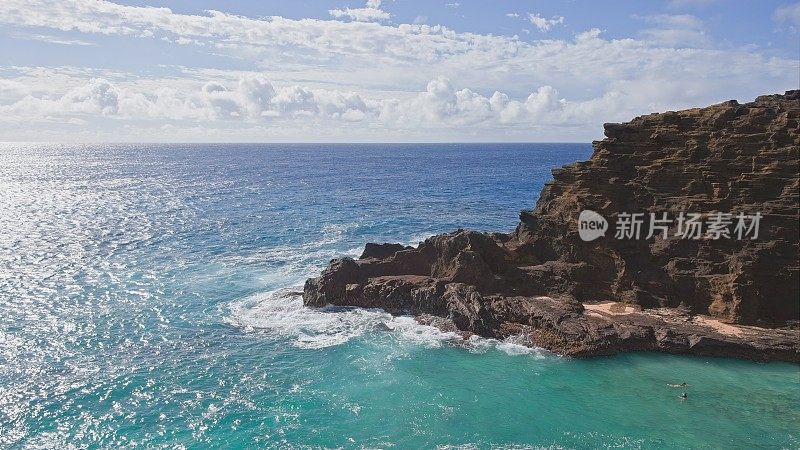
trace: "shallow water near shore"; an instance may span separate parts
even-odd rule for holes
[[[468,341],[381,311],[342,308],[306,309],[297,293],[306,277],[315,276],[331,257],[359,254],[365,241],[415,243],[429,235],[461,228],[510,232],[521,208],[532,207],[552,168],[589,157],[589,144],[419,145],[0,145],[0,448],[81,447],[376,448],[800,448],[800,369],[797,365],[643,353],[577,361],[508,343],[474,338]],[[687,381],[685,390],[666,386]]]

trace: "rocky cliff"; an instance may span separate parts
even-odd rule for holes
[[[520,225],[510,234],[459,231],[430,238],[415,248],[391,244],[368,244],[360,259],[334,259],[320,277],[306,281],[303,301],[309,306],[342,305],[384,308],[390,312],[418,314],[421,320],[470,333],[499,338],[513,336],[526,343],[570,355],[595,355],[627,350],[657,350],[800,361],[800,335],[796,327],[800,313],[799,208],[800,91],[762,97],[747,105],[731,101],[703,108],[642,116],[624,124],[605,124],[606,139],[595,143],[591,159],[553,170],[553,181],[546,185],[534,210],[522,212]],[[580,238],[578,216],[588,209],[607,219],[609,228],[604,235],[589,242]]]
[[[706,108],[643,116],[624,124],[605,124],[606,139],[594,144],[595,152],[589,161],[554,170],[554,181],[546,186],[534,211],[524,213],[512,239],[519,243],[517,250],[537,263],[556,261],[589,266],[592,277],[561,273],[568,284],[564,290],[582,300],[609,299],[650,307],[686,305],[694,313],[706,313],[732,323],[779,325],[799,318],[800,296],[798,277],[798,168],[800,91],[791,91],[783,95],[761,96],[755,102],[741,105],[734,100]],[[681,213],[703,213],[706,219],[714,212],[733,213],[733,222],[737,213],[763,214],[757,239],[731,237],[716,239],[676,239],[677,220],[671,224],[667,239],[600,239],[586,244],[577,237],[576,216],[584,209],[596,211],[614,223],[621,212],[667,214],[674,219]]]

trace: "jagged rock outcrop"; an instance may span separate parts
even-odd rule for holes
[[[492,337],[521,336],[526,343],[570,355],[606,354],[626,350],[657,350],[800,361],[800,335],[796,327],[800,313],[799,208],[800,90],[762,97],[744,105],[731,101],[708,107],[643,116],[623,124],[605,124],[606,139],[595,143],[592,158],[553,171],[554,180],[546,185],[534,210],[522,212],[520,225],[510,234],[459,231],[430,238],[414,249],[396,244],[368,244],[361,258],[333,260],[320,277],[306,281],[303,302],[314,307],[329,304],[382,308],[397,313],[425,314],[440,317],[459,330]],[[676,237],[686,224],[676,221],[680,214],[700,213],[706,222],[717,212],[731,213],[730,238],[708,239],[703,228],[700,240]],[[604,237],[587,242],[578,237],[578,216],[582,210],[593,210],[607,219],[611,228]],[[617,239],[614,228],[622,213],[644,213],[640,239]],[[737,239],[735,228],[738,213],[761,216],[756,240],[753,231]],[[650,213],[667,214],[666,239],[660,230],[648,239]],[[623,305],[624,314],[604,312],[588,304],[613,301]]]
[[[707,313],[731,323],[780,325],[800,315],[800,283],[798,279],[798,170],[800,91],[791,91],[783,95],[761,96],[755,102],[741,105],[733,100],[706,108],[643,116],[624,124],[605,124],[605,140],[594,143],[595,152],[590,160],[553,171],[554,181],[546,185],[535,210],[521,213],[521,222],[511,238],[520,243],[518,251],[540,261],[587,262],[594,276],[588,279],[564,274],[570,281],[567,291],[582,300],[606,299],[635,303],[645,307],[688,306],[694,313]],[[584,209],[594,210],[615,223],[619,213],[667,213],[674,218],[681,213],[762,213],[758,239],[675,239],[678,223],[672,223],[666,240],[658,236],[650,239],[626,240],[604,238],[584,243],[578,236],[575,217]]]

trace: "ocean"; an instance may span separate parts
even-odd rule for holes
[[[512,231],[521,208],[532,208],[552,168],[590,157],[590,144],[262,145],[78,145],[0,144],[0,448],[511,448],[800,448],[800,368],[796,365],[645,353],[572,360],[508,342],[474,338],[465,342],[405,317],[393,317],[379,310],[303,308],[299,292],[306,277],[316,276],[332,257],[358,256],[365,242],[416,243],[433,234],[463,228],[491,231]],[[680,381],[690,384],[683,390],[666,386]]]

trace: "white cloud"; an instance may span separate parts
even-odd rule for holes
[[[444,73],[459,73],[461,78],[469,78],[469,72],[481,71],[478,78],[465,80],[474,85],[481,79],[485,87],[503,83],[517,83],[523,78],[543,85],[561,78],[565,63],[577,63],[575,72],[567,75],[593,84],[596,79],[591,70],[577,70],[601,67],[615,78],[636,76],[647,77],[664,67],[681,66],[688,63],[704,65],[715,63],[700,61],[713,55],[700,53],[710,50],[679,51],[652,45],[655,41],[644,42],[630,39],[610,40],[556,40],[524,42],[515,37],[459,32],[440,26],[402,24],[391,26],[372,23],[327,21],[309,19],[295,20],[278,17],[255,19],[212,11],[203,16],[172,13],[170,9],[126,6],[103,1],[71,0],[6,0],[7,7],[0,9],[0,22],[25,26],[38,26],[67,30],[136,36],[148,32],[160,37],[182,38],[205,44],[219,54],[229,54],[274,67],[284,65],[296,72],[311,68],[304,76],[315,76],[323,80],[346,79],[357,74],[360,78],[352,82],[360,85],[389,77],[394,89],[403,79],[410,86]],[[724,54],[748,53],[755,59],[762,59],[758,54],[747,50],[732,49]],[[560,18],[543,20],[561,22]],[[366,5],[374,8],[378,1]],[[616,52],[624,49],[627,55]]]
[[[370,114],[377,116],[380,103],[375,101],[367,102],[356,93],[339,91],[313,90],[298,85],[277,87],[261,75],[242,74],[235,85],[229,86],[222,82],[213,80],[194,86],[164,86],[164,80],[152,84],[162,84],[161,88],[151,91],[131,83],[113,83],[103,78],[93,78],[60,94],[32,95],[29,90],[17,92],[25,93],[24,97],[10,104],[0,107],[0,112],[36,119],[37,117],[82,115],[140,119],[157,119],[203,121],[241,120],[254,122],[271,120],[275,118],[290,119],[313,116],[328,119],[343,119],[352,121],[356,118],[363,118]]]
[[[700,19],[692,15],[686,14],[659,14],[655,15],[641,16],[635,15],[631,17],[640,20],[652,25],[653,27],[641,30],[640,34],[644,39],[661,45],[673,47],[700,47],[707,46],[709,42],[704,30],[704,24]]]
[[[367,0],[365,8],[358,8],[332,9],[328,11],[330,15],[335,18],[348,18],[355,21],[362,22],[378,22],[388,20],[391,16],[388,12],[384,11],[380,8],[381,4],[381,0]]]
[[[85,46],[92,46],[97,44],[77,39],[72,39],[66,38],[43,34],[16,33],[11,35],[12,38],[20,40],[31,40],[54,44],[62,45]]]
[[[540,86],[520,97],[496,90],[489,96],[468,88],[458,88],[449,79],[440,76],[428,82],[424,89],[409,96],[368,97],[354,92],[310,88],[302,85],[276,86],[260,73],[240,73],[237,81],[219,80],[198,81],[192,84],[172,83],[167,79],[130,82],[112,82],[98,77],[83,81],[75,77],[73,86],[61,94],[52,93],[36,95],[18,91],[24,97],[0,108],[3,121],[47,122],[80,120],[86,123],[97,116],[127,122],[168,121],[181,128],[192,127],[194,123],[202,123],[210,129],[225,128],[235,123],[258,127],[292,128],[308,121],[338,128],[355,125],[364,129],[379,128],[387,138],[406,135],[410,129],[419,134],[434,135],[443,131],[510,130],[540,130],[544,127],[569,133],[592,124],[626,119],[638,112],[636,105],[649,101],[654,106],[687,90],[694,96],[697,86],[686,86],[667,79],[658,79],[657,86],[639,82],[617,82],[602,96],[585,100],[567,100],[551,85]]]
[[[703,27],[703,22],[695,16],[687,14],[677,14],[673,15],[667,14],[656,14],[658,15],[638,16],[633,16],[646,22],[672,28],[684,28],[699,29]]]
[[[800,2],[797,3],[780,6],[773,12],[773,19],[780,24],[788,23],[795,32],[800,28]]]
[[[102,115],[113,115],[118,113],[120,99],[120,95],[117,89],[104,79],[92,79],[88,84],[77,89],[72,90],[66,93],[61,99],[62,105],[76,112],[93,114],[98,113]]]
[[[4,125],[16,120],[21,125],[0,127],[0,138],[11,139],[51,128],[36,125],[51,121],[85,120],[84,133],[98,133],[126,126],[159,130],[166,121],[181,131],[205,126],[204,136],[218,129],[221,138],[234,129],[246,134],[244,127],[263,137],[289,132],[298,135],[330,128],[350,140],[372,135],[376,140],[417,136],[426,141],[478,133],[482,141],[510,136],[525,140],[552,139],[588,140],[602,133],[601,124],[653,111],[702,105],[731,98],[745,99],[796,87],[797,59],[772,56],[753,47],[717,48],[697,38],[703,23],[690,15],[662,15],[639,17],[648,27],[639,38],[608,39],[598,30],[590,30],[567,39],[524,40],[511,36],[459,32],[442,26],[273,17],[256,19],[213,11],[200,15],[178,14],[166,8],[124,6],[100,0],[5,0],[0,12],[0,22],[17,28],[39,27],[81,34],[81,40],[95,42],[105,34],[147,40],[148,45],[174,46],[170,51],[190,51],[215,55],[197,67],[144,67],[133,73],[116,73],[100,68],[0,68],[0,106]],[[551,27],[563,24],[563,18],[542,18]],[[381,9],[380,2],[372,0],[363,9]],[[219,64],[220,56],[228,56],[233,64]]]
[[[510,18],[518,18],[519,16],[519,14],[517,13],[507,13],[506,16]]]
[[[704,32],[699,30],[683,29],[650,28],[641,31],[641,35],[647,40],[661,44],[672,46],[701,46],[706,45],[708,41]]]
[[[560,25],[564,23],[564,17],[560,16],[553,16],[552,18],[548,19],[541,16],[537,13],[536,14],[530,13],[528,17],[531,23],[539,29],[539,31],[545,32],[549,30],[556,25]]]
[[[54,99],[47,96],[36,96],[29,94],[11,105],[5,106],[0,106],[0,111],[6,112],[21,116],[27,116],[33,119],[55,115],[68,116],[74,114],[92,116],[118,116],[122,110],[128,111],[136,108],[146,101],[145,97],[141,94],[121,90],[105,79],[93,78],[84,84],[69,90],[59,97]]]
[[[439,77],[427,84],[426,90],[407,101],[391,100],[384,102],[379,118],[384,123],[404,127],[438,128],[443,127],[475,127],[521,125],[532,127],[541,125],[558,123],[567,115],[578,113],[579,101],[573,105],[563,99],[559,99],[557,91],[552,86],[542,86],[522,99],[514,99],[505,93],[496,91],[489,97],[482,95],[467,88],[457,89],[447,78]]]

